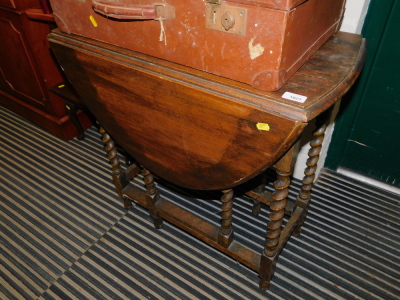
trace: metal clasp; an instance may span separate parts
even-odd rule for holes
[[[232,6],[225,4],[220,5],[216,3],[221,1],[213,0],[208,0],[206,6],[206,27],[209,29],[237,35],[245,36],[246,32],[247,16],[247,8]]]
[[[175,7],[168,5],[164,3],[155,3],[152,5],[156,7],[157,20],[161,20],[171,19],[175,18]]]

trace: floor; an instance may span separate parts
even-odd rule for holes
[[[400,195],[380,189],[327,170],[322,171],[314,188],[313,201],[301,235],[291,238],[281,255],[269,291],[259,291],[257,274],[166,222],[161,230],[154,229],[146,211],[136,205],[129,211],[124,209],[114,190],[109,167],[97,128],[89,128],[85,140],[62,141],[7,110],[0,108],[0,299],[308,299],[400,299]],[[265,206],[260,216],[254,217],[251,213],[251,201],[243,196],[235,197],[234,214],[235,235],[241,242],[260,252],[264,241],[268,210]],[[180,193],[159,183],[158,187],[163,197],[193,212],[212,223],[219,224],[219,202],[216,195],[207,193]],[[290,200],[294,199],[300,183],[295,179],[290,194]],[[143,187],[139,177],[133,184]]]

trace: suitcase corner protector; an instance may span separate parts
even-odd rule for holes
[[[253,87],[260,90],[267,91],[275,91],[279,89],[286,83],[287,79],[287,72],[284,70],[267,70],[256,75],[252,82],[252,87]]]

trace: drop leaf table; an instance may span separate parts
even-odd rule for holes
[[[71,83],[88,109],[92,112],[101,126],[101,132],[112,168],[112,175],[117,192],[128,209],[132,201],[147,208],[156,228],[161,228],[164,219],[176,225],[257,272],[261,278],[260,286],[263,290],[268,288],[279,254],[292,234],[299,234],[309,206],[312,186],[330,109],[350,88],[359,74],[365,58],[365,42],[360,35],[339,32],[333,35],[293,76],[279,91],[267,92],[255,89],[248,85],[208,73],[76,35],[63,33],[56,29],[48,36],[52,49]],[[277,177],[272,195],[265,192],[261,186],[246,193],[254,200],[253,214],[259,213],[260,202],[267,204],[271,210],[266,228],[266,238],[262,253],[257,253],[236,241],[234,237],[232,208],[235,188],[265,171],[269,167],[276,169]],[[154,175],[180,187],[197,190],[221,190],[221,226],[215,226],[167,201],[157,192]],[[287,199],[290,177],[298,149],[299,139],[306,125],[315,118],[318,125],[314,133],[302,187],[295,203],[289,206]],[[135,160],[129,167],[122,168],[117,156],[116,143]],[[141,172],[144,178],[145,192],[134,187],[129,181]],[[282,221],[285,214],[290,216],[284,227]]]

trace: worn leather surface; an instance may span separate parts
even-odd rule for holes
[[[163,20],[119,20],[115,18],[108,18],[94,12],[91,1],[61,0],[51,0],[55,18],[58,26],[63,32],[77,34],[143,53],[248,84],[262,90],[270,91],[279,89],[312,54],[336,31],[342,15],[344,0],[310,0],[303,3],[299,1],[279,1],[241,0],[230,2],[223,0],[221,6],[212,6],[217,12],[216,24],[221,21],[222,12],[233,11],[232,6],[241,9],[246,16],[245,28],[240,30],[235,29],[239,22],[236,17],[235,25],[227,31],[219,31],[207,28],[206,21],[214,16],[205,14],[211,5],[206,2],[198,0],[185,1],[177,0],[170,0],[162,2],[175,8],[175,18]],[[118,3],[129,5],[153,5],[149,0],[119,0]],[[270,6],[275,3],[279,3],[290,7],[290,9],[281,9],[265,7],[266,3]],[[230,34],[235,30],[238,34]]]

